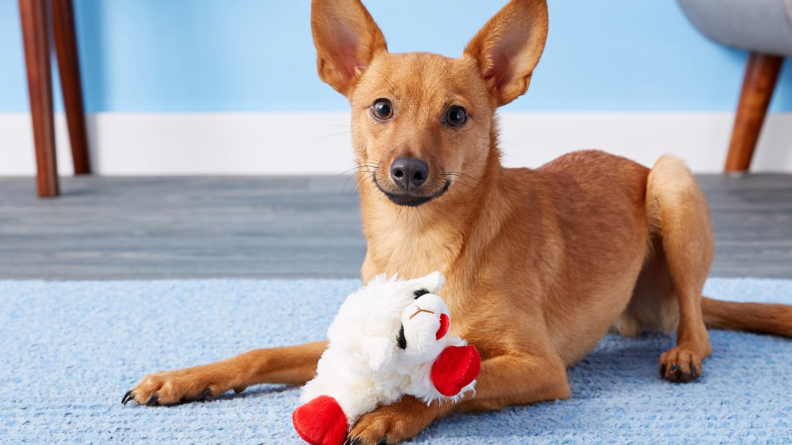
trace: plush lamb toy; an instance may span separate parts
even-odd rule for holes
[[[363,288],[349,296],[343,304],[328,331],[329,345],[319,361],[316,376],[303,387],[301,401],[305,403],[293,412],[293,423],[299,435],[312,445],[342,445],[350,428],[363,415],[382,405],[392,404],[406,394],[419,398],[428,404],[436,400],[458,400],[467,392],[473,390],[480,368],[480,357],[477,349],[460,338],[447,335],[450,324],[449,311],[442,299],[436,295],[445,280],[441,273],[435,272],[425,277],[408,281],[379,275]]]

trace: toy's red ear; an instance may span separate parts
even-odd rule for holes
[[[468,345],[466,346],[452,346],[444,349],[434,363],[431,370],[431,379],[438,391],[445,396],[450,397],[457,395],[463,388],[475,380],[480,371],[481,357],[474,345]]]
[[[450,325],[450,320],[447,314],[440,314],[440,326],[436,334],[436,340],[439,340],[445,336],[448,332]]]

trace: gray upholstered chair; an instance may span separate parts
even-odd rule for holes
[[[744,171],[748,170],[783,60],[784,56],[792,56],[792,0],[677,0],[682,9],[694,26],[703,34],[716,42],[750,51],[730,144],[725,171]]]

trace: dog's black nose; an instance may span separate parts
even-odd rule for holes
[[[429,167],[423,160],[416,158],[399,157],[391,164],[391,177],[396,184],[403,189],[408,190],[418,188],[427,181],[429,173]]]

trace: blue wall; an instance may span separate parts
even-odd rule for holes
[[[75,0],[79,43],[88,111],[149,112],[299,111],[346,111],[346,101],[318,80],[315,71],[315,56],[310,33],[308,0]],[[550,0],[550,32],[547,48],[527,96],[508,107],[512,110],[549,111],[732,111],[737,100],[745,54],[710,43],[694,30],[673,0]],[[393,52],[421,50],[459,57],[466,42],[506,0],[404,0],[397,2],[367,0],[367,5],[383,30]],[[0,0],[0,112],[19,112],[28,110],[17,0]],[[776,111],[792,111],[792,63],[786,66],[772,107]]]

